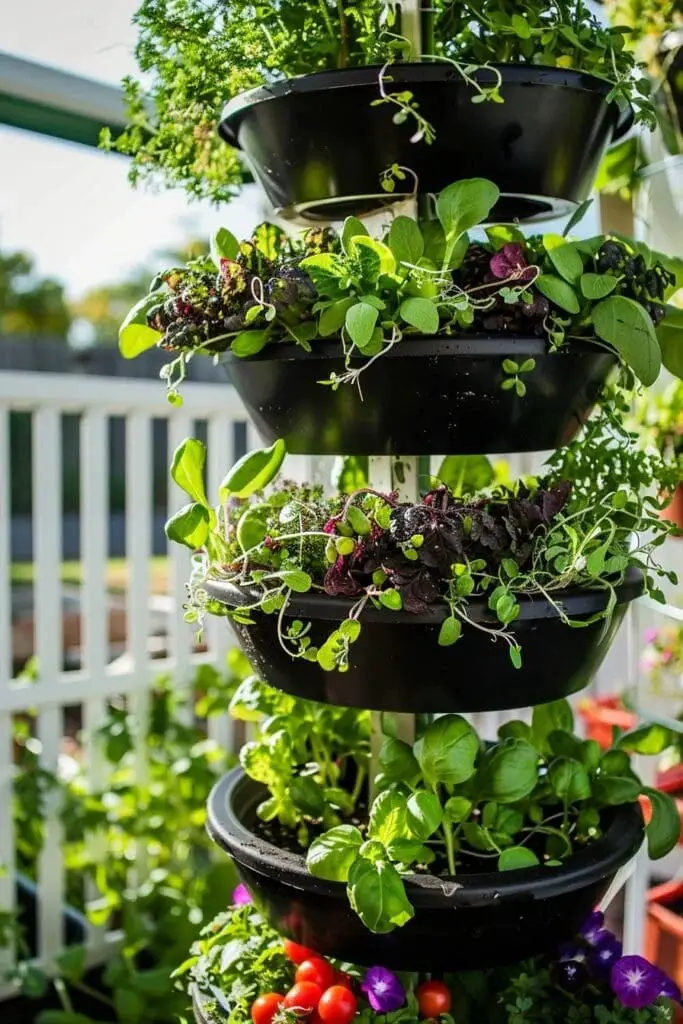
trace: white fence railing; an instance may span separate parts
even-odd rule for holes
[[[197,421],[206,424],[209,451],[208,488],[216,489],[234,457],[235,423],[245,423],[247,448],[258,443],[238,397],[228,385],[187,384],[182,409],[169,407],[160,382],[72,375],[0,372],[0,867],[0,910],[15,908],[15,840],[12,811],[13,716],[35,711],[44,768],[57,772],[64,727],[64,707],[80,704],[86,737],[92,737],[104,718],[107,698],[124,695],[133,713],[143,717],[151,683],[160,672],[171,672],[179,688],[190,683],[194,664],[203,660],[222,666],[231,639],[223,621],[208,624],[206,653],[192,654],[193,629],[184,622],[182,603],[190,555],[177,545],[170,545],[165,658],[150,648],[150,601],[149,584],[153,507],[153,420],[166,420],[169,456],[184,437],[194,433]],[[18,453],[21,459],[31,458],[34,573],[33,588],[34,647],[39,678],[29,686],[14,679],[12,592],[11,577],[10,414],[20,412],[31,414],[31,451]],[[80,476],[80,668],[64,672],[61,566],[62,558],[62,420],[65,415],[79,416]],[[109,419],[120,416],[125,422],[125,558],[127,563],[126,654],[112,661],[109,641],[107,571],[109,536]],[[37,946],[39,962],[48,966],[63,947],[64,869],[58,808],[48,797],[45,843],[38,867]],[[97,744],[86,738],[85,762],[92,783],[101,782],[104,765]],[[231,726],[227,716],[209,721],[210,735],[224,746],[231,744]],[[168,506],[174,512],[186,499],[169,483]],[[0,978],[12,964],[12,951],[0,951]],[[137,750],[140,775],[145,777],[144,735]],[[290,467],[290,475],[306,476],[305,459]],[[102,937],[92,932],[93,950]]]
[[[193,654],[193,629],[184,622],[182,604],[190,553],[170,544],[165,655],[161,660],[149,645],[151,619],[149,573],[152,544],[154,453],[152,431],[155,420],[166,422],[168,454],[201,423],[205,425],[208,443],[208,489],[213,494],[235,456],[235,424],[243,424],[247,449],[259,443],[235,391],[225,384],[186,384],[182,409],[169,407],[160,382],[62,374],[0,372],[0,869],[0,910],[13,910],[16,901],[15,844],[12,809],[13,716],[35,711],[43,766],[53,773],[58,769],[65,706],[80,705],[85,736],[84,762],[94,787],[104,782],[105,763],[98,745],[91,740],[104,718],[108,698],[124,695],[133,714],[144,720],[152,682],[159,673],[172,673],[178,687],[190,687],[194,665],[203,660],[221,666],[231,642],[224,621],[209,622],[206,633],[207,651]],[[11,496],[10,415],[28,412],[31,420],[31,451],[15,453],[15,458],[31,460],[34,575],[33,594],[35,653],[38,665],[38,680],[28,686],[14,678],[11,566]],[[64,671],[61,568],[62,556],[62,419],[68,415],[79,417],[80,560],[81,564],[79,668]],[[125,423],[125,550],[127,586],[125,654],[112,660],[108,620],[107,562],[109,551],[109,420],[121,417]],[[48,801],[45,844],[38,866],[37,945],[38,961],[47,968],[63,948],[64,865],[57,803]],[[289,458],[288,476],[321,480],[331,460]],[[231,722],[225,716],[209,721],[210,736],[226,748],[232,745]],[[88,934],[92,961],[106,956],[106,936],[94,929]],[[186,499],[169,483],[168,508],[174,512]],[[13,964],[13,951],[0,950],[0,979]],[[137,753],[140,778],[144,777],[146,752],[142,735]],[[530,468],[522,461],[514,470]]]

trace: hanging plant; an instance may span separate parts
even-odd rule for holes
[[[175,0],[171,12],[162,0],[143,0],[135,17],[139,32],[136,54],[142,78],[124,80],[130,125],[116,140],[105,134],[104,145],[134,157],[131,175],[133,183],[150,178],[171,186],[181,185],[193,196],[219,202],[229,201],[241,187],[245,175],[236,150],[223,145],[214,131],[224,103],[248,89],[320,71],[376,66],[375,92],[378,102],[386,102],[397,119],[417,124],[418,137],[430,141],[429,125],[419,113],[411,86],[381,89],[379,73],[383,65],[412,58],[401,16],[401,0],[270,0],[255,5],[251,0],[231,0],[230,5],[216,0]],[[623,32],[603,26],[583,0],[549,4],[538,0],[467,0],[437,0],[423,15],[423,59],[447,60],[468,87],[473,102],[502,101],[497,63],[517,63],[583,72],[604,80],[608,99],[633,104],[637,118],[653,126],[655,117],[647,95],[649,81],[639,76],[634,58],[624,47]],[[493,67],[493,73],[481,80],[476,69]]]
[[[572,218],[564,235],[548,234],[525,238],[517,228],[506,226],[485,227],[485,241],[473,241],[469,234],[480,227],[500,195],[495,185],[480,178],[455,183],[438,196],[435,221],[421,223],[407,216],[394,217],[381,239],[373,238],[357,218],[348,217],[339,235],[330,228],[310,230],[296,240],[272,225],[261,225],[250,240],[241,243],[224,228],[212,240],[211,255],[159,273],[148,294],[131,311],[120,329],[120,350],[128,359],[155,345],[176,354],[163,373],[175,402],[190,359],[200,354],[246,359],[272,351],[275,359],[279,345],[296,345],[302,356],[327,341],[337,343],[339,367],[322,382],[335,389],[352,383],[362,387],[362,374],[406,340],[417,338],[508,337],[543,339],[551,353],[585,340],[615,355],[644,385],[654,383],[662,363],[675,374],[683,375],[683,312],[666,303],[675,290],[679,264],[649,250],[646,245],[611,234],[578,241],[568,234],[578,218]],[[523,397],[536,360],[504,361],[504,387]]]
[[[199,483],[206,453],[199,441],[187,440],[176,452],[170,474],[193,500],[167,523],[168,538],[204,552],[196,559],[188,618],[200,619],[206,610],[225,614],[226,609],[206,594],[222,597],[235,621],[249,628],[252,613],[276,616],[278,641],[289,656],[316,662],[325,670],[348,670],[350,653],[361,633],[364,610],[422,614],[433,608],[442,610],[438,645],[451,647],[472,624],[471,603],[484,600],[495,625],[477,620],[477,629],[504,642],[514,666],[521,666],[522,654],[514,632],[521,602],[533,595],[549,603],[562,621],[572,624],[561,603],[569,587],[605,592],[601,616],[611,616],[617,602],[617,589],[634,567],[645,572],[647,591],[662,599],[652,580],[657,574],[674,577],[658,567],[654,555],[671,527],[656,516],[658,502],[644,491],[667,470],[657,458],[634,449],[616,417],[606,412],[593,423],[586,436],[552,457],[546,477],[487,494],[460,495],[442,484],[415,504],[400,503],[397,496],[364,487],[348,496],[324,498],[320,489],[288,484],[263,493],[276,477],[285,455],[283,442],[245,456],[223,481],[215,508],[210,506]],[[310,593],[348,599],[348,617],[319,644],[313,644],[304,623],[296,619],[284,628],[290,599]],[[445,464],[451,478],[456,470],[451,459]]]

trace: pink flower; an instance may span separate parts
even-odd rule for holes
[[[498,252],[493,255],[490,262],[491,273],[497,278],[502,280],[512,278],[521,282],[529,282],[535,278],[535,268],[530,266],[525,258],[523,245],[519,243],[508,243]]]
[[[658,630],[652,627],[645,630],[644,635],[644,640],[646,644],[653,644],[658,638]]]
[[[232,905],[239,906],[249,904],[253,901],[248,890],[244,884],[240,883],[233,891],[232,898]]]

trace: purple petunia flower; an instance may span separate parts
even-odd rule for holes
[[[598,977],[608,977],[613,966],[621,957],[623,950],[622,944],[609,930],[605,930],[598,936],[598,941],[591,952],[588,962],[591,969]]]
[[[495,278],[503,280],[513,278],[524,283],[533,280],[535,276],[535,268],[530,266],[525,258],[523,246],[519,243],[508,243],[499,251],[494,254],[490,261],[490,269]]]
[[[377,966],[368,969],[361,985],[361,990],[366,993],[371,1007],[375,1012],[382,1013],[394,1012],[404,1005],[406,997],[402,984],[392,972],[385,968]]]
[[[253,901],[248,890],[244,884],[240,882],[234,890],[232,896],[232,905],[239,906],[249,904]]]
[[[663,971],[654,965],[652,969],[656,971],[659,981],[660,988],[658,996],[667,998],[680,1003],[681,1001],[681,991],[677,984]]]
[[[584,923],[580,930],[580,934],[590,945],[595,945],[603,936],[606,931],[604,927],[604,914],[599,911],[594,911]]]
[[[635,1009],[640,1009],[650,1005],[660,996],[663,986],[660,969],[654,967],[643,957],[635,955],[621,957],[612,967],[610,977],[611,986],[617,998],[622,1005]]]

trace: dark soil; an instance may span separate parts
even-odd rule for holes
[[[259,838],[281,850],[305,857],[306,850],[299,841],[296,830],[282,826],[277,820],[266,822],[256,819],[246,824]],[[490,854],[478,851],[460,850],[457,856],[457,873],[468,874],[496,872],[498,855],[495,851]],[[415,865],[413,871],[420,874],[429,874],[440,877],[449,877],[449,871],[446,856],[442,846],[433,846],[436,858],[429,866]],[[356,826],[364,835],[368,830],[368,809],[366,804],[358,806],[356,815],[344,820],[344,823]],[[536,853],[540,860],[543,860],[545,837],[540,835],[535,840],[525,844]],[[308,822],[309,844],[326,830],[320,822]]]

